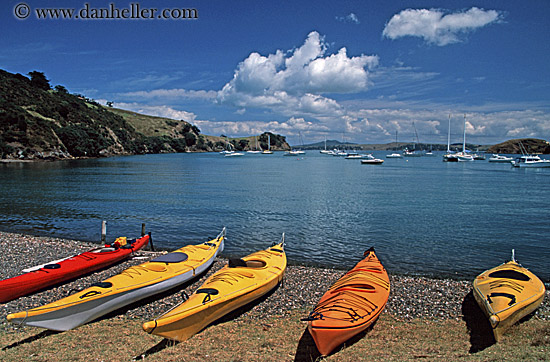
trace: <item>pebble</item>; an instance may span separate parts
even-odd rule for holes
[[[426,319],[462,319],[462,303],[471,290],[471,280],[436,279],[419,276],[390,275],[390,296],[384,313],[388,313],[401,320]],[[305,318],[327,289],[347,271],[296,265],[288,265],[283,282],[277,289],[262,302],[244,310],[236,319],[261,319],[272,316],[285,316],[293,310],[303,310]],[[23,269],[80,253],[99,246],[99,244],[48,237],[41,237],[11,233],[0,232],[0,280],[20,275]],[[0,329],[8,330],[19,328],[4,319],[7,314],[37,307],[54,301],[86,288],[93,283],[104,280],[121,272],[131,266],[141,264],[161,253],[143,250],[136,253],[135,257],[104,270],[82,277],[71,282],[11,301],[0,305]],[[126,317],[147,321],[159,316],[183,301],[183,293],[190,295],[212,274],[227,264],[226,258],[217,258],[211,268],[201,278],[182,290],[155,300],[137,304],[124,312]],[[536,313],[537,318],[550,321],[550,297],[547,284],[546,298]]]

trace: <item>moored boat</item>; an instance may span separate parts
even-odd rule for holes
[[[385,161],[382,159],[374,158],[372,155],[371,157],[367,159],[363,159],[361,160],[361,164],[369,164],[378,165],[383,163]]]
[[[457,158],[458,162],[465,162],[474,161],[474,156],[464,151],[463,152],[459,152],[454,154]]]
[[[348,159],[359,159],[372,158],[372,155],[368,154],[363,154],[352,152],[351,152],[347,154],[348,155],[343,158]]]
[[[545,293],[545,287],[541,280],[528,270],[519,264],[514,259],[514,254],[512,254],[512,260],[508,262],[486,271],[476,277],[473,283],[473,294],[476,301],[488,318],[491,325],[494,337],[496,341],[500,340],[504,332],[521,319],[536,310],[543,301]]]
[[[364,253],[364,259],[360,261],[348,272],[330,287],[317,304],[312,312],[304,320],[308,321],[308,329],[316,344],[318,351],[323,355],[327,355],[352,337],[363,331],[375,322],[385,307],[390,294],[390,284],[388,275],[375,253],[374,248],[371,248]]]
[[[503,163],[510,163],[512,160],[513,162],[513,157],[510,157],[497,154],[493,154],[488,160],[488,162]]]
[[[227,153],[223,156],[226,157],[235,157],[244,156],[244,153],[240,152],[229,152],[231,153]]]
[[[214,274],[184,302],[155,320],[144,323],[143,328],[146,332],[161,336],[172,340],[185,341],[215,321],[228,313],[253,301],[264,295],[277,286],[282,280],[286,267],[286,255],[284,251],[284,233],[282,241],[265,250],[259,251],[237,260],[230,260],[229,264]]]
[[[48,263],[24,270],[24,274],[0,281],[0,303],[5,303],[15,299],[35,292],[79,277],[108,267],[117,263],[129,257],[135,252],[147,245],[150,240],[150,235],[145,235],[140,238],[134,239],[128,239],[124,237],[117,238],[114,242],[103,247],[91,249],[83,253]],[[48,247],[45,243],[43,247]]]
[[[402,158],[403,156],[403,155],[397,152],[397,129],[396,131],[396,135],[395,144],[396,146],[392,154],[386,155],[386,158]]]
[[[550,160],[541,159],[538,155],[522,155],[515,160],[511,162],[514,167],[527,168],[543,168],[550,167]]]
[[[285,156],[299,156],[305,154],[305,151],[299,150],[289,150],[291,151],[287,151],[282,155]]]
[[[6,319],[13,323],[39,327],[57,331],[64,331],[72,329],[122,307],[156,294],[166,291],[184,283],[208,269],[212,264],[215,258],[223,249],[225,234],[225,227],[215,239],[196,245],[189,245],[139,265],[130,267],[121,273],[89,287],[72,295],[52,303],[23,312],[9,314]]]
[[[467,151],[466,148],[466,115],[464,115],[464,124],[463,143],[463,147],[462,152],[455,153],[456,158],[457,156],[458,162],[467,162],[474,161],[474,156]]]
[[[443,161],[446,162],[458,162],[458,157],[456,153],[453,153],[449,152],[443,155]]]

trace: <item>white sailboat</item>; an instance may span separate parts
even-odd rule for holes
[[[402,158],[403,156],[403,155],[397,152],[397,131],[396,129],[396,133],[395,140],[396,146],[394,152],[392,154],[386,155],[386,158]]]
[[[419,139],[417,131],[414,122],[411,123],[413,123],[414,131],[415,131],[416,143],[414,143],[415,142],[413,138],[413,141],[414,145],[414,149],[412,150],[405,149],[403,152],[403,156],[408,157],[419,157],[423,155],[423,153],[420,149],[417,153],[416,149],[416,145],[419,144]]]
[[[327,151],[326,140],[327,142],[326,137],[325,135],[324,146],[324,150],[320,150],[320,153],[323,154],[331,154],[332,151],[328,150]]]
[[[268,132],[268,148],[267,150],[263,150],[262,153],[263,154],[273,154],[273,153],[270,149],[270,135]]]
[[[450,118],[451,120],[451,115],[449,114],[448,134],[447,150],[445,154],[443,156],[443,161],[446,162],[458,162],[458,158],[455,153],[452,153],[450,149],[450,141],[451,125]]]
[[[303,140],[300,132],[299,131],[299,135],[301,146],[301,148],[297,149],[292,149],[289,151],[285,152],[284,156],[297,156],[302,155],[306,153],[302,148],[303,148]]]
[[[225,156],[230,155],[235,153],[235,152],[231,143],[229,142],[227,136],[226,139],[226,150],[220,151],[219,153]]]
[[[473,161],[474,159],[473,155],[470,154],[466,152],[465,146],[465,142],[466,130],[465,131],[466,123],[466,115],[464,115],[464,124],[463,143],[463,148],[462,152],[457,153],[456,156],[458,157],[458,161],[461,162],[466,162]]]
[[[255,136],[255,140],[256,146],[254,150],[248,150],[247,153],[256,154],[262,153],[261,152],[258,147],[258,141],[257,136]]]

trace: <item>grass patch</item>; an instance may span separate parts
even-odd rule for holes
[[[307,315],[307,311],[294,311],[287,315],[261,320],[250,320],[244,317],[210,326],[186,342],[178,343],[144,333],[141,328],[142,320],[117,317],[85,325],[74,330],[60,333],[29,327],[22,328],[16,331],[0,330],[0,360],[5,362],[26,360],[33,361],[130,361],[135,359],[149,361],[321,361],[345,361],[354,362],[363,360],[376,361],[538,361],[550,360],[549,332],[550,323],[534,318],[511,328],[500,343],[493,344],[475,353],[471,353],[470,333],[463,320],[416,320],[409,322],[398,320],[385,312],[374,326],[326,358],[320,357],[301,317]]]

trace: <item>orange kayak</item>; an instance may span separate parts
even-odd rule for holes
[[[365,258],[330,287],[307,318],[309,331],[315,342],[318,350],[323,355],[328,355],[337,347],[352,337],[368,328],[382,312],[388,300],[390,289],[388,274],[375,254],[373,247],[364,253]]]

